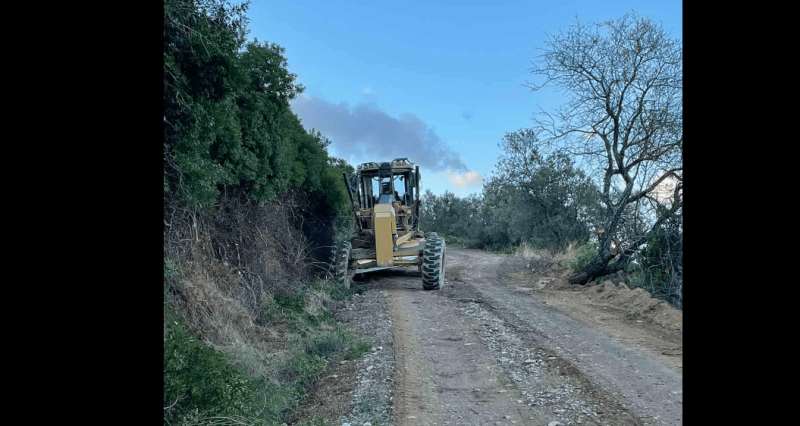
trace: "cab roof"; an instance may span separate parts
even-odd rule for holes
[[[385,168],[409,170],[413,169],[413,163],[406,158],[398,158],[388,162],[371,162],[363,163],[358,166],[358,171],[378,171],[381,167]]]

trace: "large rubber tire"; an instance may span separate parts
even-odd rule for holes
[[[333,261],[333,271],[334,278],[337,283],[342,284],[347,288],[350,288],[351,280],[351,271],[349,271],[349,265],[351,249],[351,243],[347,241],[342,241],[338,243],[334,252]]]
[[[433,237],[428,239],[423,249],[422,277],[423,287],[424,290],[435,290],[439,289],[444,285],[445,273],[446,269],[445,264],[446,245],[444,239],[437,238]]]

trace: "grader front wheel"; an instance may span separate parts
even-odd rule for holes
[[[423,251],[422,274],[423,290],[435,290],[439,289],[444,285],[445,267],[445,259],[446,245],[444,239],[434,238],[428,240],[425,245]]]
[[[347,241],[338,242],[335,252],[334,251],[333,272],[334,278],[337,283],[342,284],[347,288],[350,288],[352,277],[351,268],[349,268],[351,248],[351,243]]]

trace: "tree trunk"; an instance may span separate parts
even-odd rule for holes
[[[612,274],[621,270],[625,269],[630,259],[630,256],[624,256],[617,260],[618,261],[611,265],[607,263],[614,257],[609,255],[607,260],[600,259],[598,262],[598,257],[596,257],[585,267],[579,270],[569,277],[569,282],[572,284],[579,284],[584,285],[595,278]]]
[[[602,275],[603,270],[607,267],[608,263],[612,258],[608,252],[609,251],[603,252],[599,251],[597,255],[583,268],[577,271],[569,277],[569,282],[572,284],[579,284],[584,285],[596,277]]]
[[[593,279],[599,277],[612,274],[625,268],[628,264],[633,253],[632,247],[630,247],[619,255],[619,257],[614,264],[609,265],[609,262],[616,257],[616,253],[612,254],[610,247],[611,242],[609,236],[605,236],[600,239],[598,252],[592,260],[583,268],[572,274],[568,279],[571,284],[577,284],[584,285]]]

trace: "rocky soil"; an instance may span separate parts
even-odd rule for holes
[[[601,286],[571,286],[565,282],[562,267],[541,261],[448,247],[448,281],[440,291],[423,291],[419,275],[407,270],[370,273],[362,283],[366,291],[343,304],[334,315],[374,344],[372,353],[357,361],[335,361],[320,386],[304,405],[315,405],[333,425],[389,425],[682,425],[682,313],[646,294],[610,282]]]

